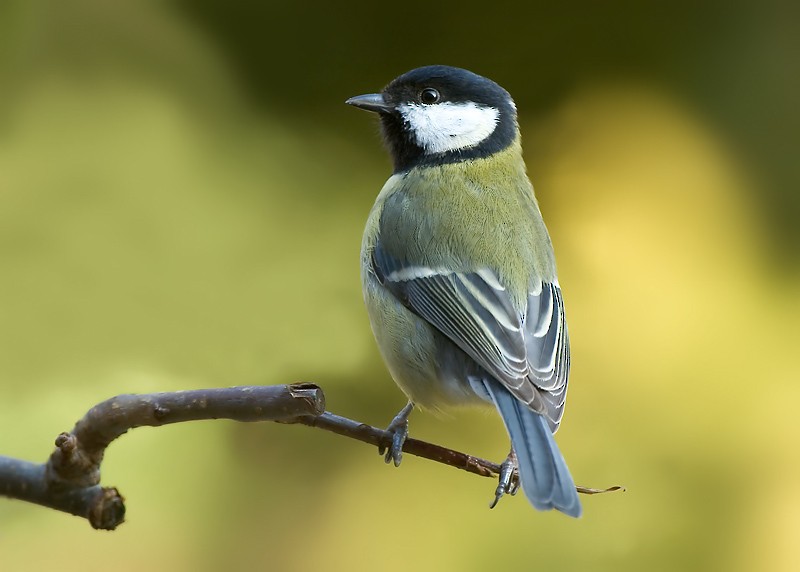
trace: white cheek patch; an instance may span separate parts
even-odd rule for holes
[[[473,147],[488,138],[495,130],[498,122],[499,110],[493,107],[480,106],[472,102],[458,103],[444,102],[439,104],[427,105],[412,103],[398,105],[400,113],[416,139],[417,144],[430,154],[440,153]]]

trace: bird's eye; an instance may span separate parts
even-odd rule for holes
[[[422,103],[428,105],[437,103],[440,99],[440,94],[436,89],[432,88],[424,88],[420,93],[419,98]]]

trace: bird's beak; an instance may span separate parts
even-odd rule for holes
[[[369,94],[351,97],[344,103],[369,111],[381,113],[390,113],[394,111],[395,106],[386,102],[382,94],[378,93],[379,94]]]

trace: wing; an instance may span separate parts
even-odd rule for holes
[[[545,408],[545,415],[550,422],[551,428],[555,433],[562,418],[565,404],[570,364],[570,350],[568,333],[561,290],[557,283],[542,282],[539,288],[529,293],[524,328],[526,341],[527,359],[529,366],[529,379],[540,391]]]
[[[414,265],[393,257],[384,250],[379,239],[373,251],[372,262],[377,277],[403,304],[438,329],[500,382],[516,397],[547,418],[553,431],[557,429],[563,413],[569,365],[569,346],[561,294],[557,284],[542,283],[528,295],[527,307],[521,313],[515,309],[506,290],[491,269],[481,269],[471,272],[459,272]]]

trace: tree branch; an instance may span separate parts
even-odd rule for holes
[[[480,476],[489,477],[498,477],[500,470],[500,465],[489,461],[449,449],[441,446],[411,438],[407,438],[403,446],[403,452],[455,467]],[[379,447],[390,447],[392,442],[392,433],[387,431],[327,412],[318,416],[297,418],[287,423],[298,423],[318,428],[367,443]]]
[[[37,504],[86,518],[95,529],[113,530],[124,521],[125,509],[124,499],[115,487],[100,487],[100,467],[106,449],[111,442],[131,429],[143,426],[157,426],[187,421],[225,418],[242,422],[271,421],[302,424],[326,430],[376,446],[390,446],[392,437],[390,432],[326,412],[324,394],[315,384],[302,383],[292,385],[252,386],[134,395],[120,395],[107,400],[91,408],[69,433],[61,433],[55,441],[56,448],[46,463],[41,464],[0,456],[0,495]],[[403,446],[404,452],[455,467],[485,477],[496,477],[501,469],[498,464],[419,440],[408,438]],[[617,486],[602,490],[577,487],[580,493],[593,494],[621,489]]]
[[[124,521],[125,507],[123,498],[116,488],[100,487],[100,467],[106,448],[112,441],[131,429],[144,426],[158,426],[180,422],[223,418],[246,422],[290,420],[299,416],[320,414],[325,410],[324,394],[318,386],[311,384],[269,386],[246,386],[136,395],[120,395],[107,400],[91,408],[69,433],[60,433],[55,442],[56,448],[46,463],[40,464],[0,456],[0,495],[35,503],[86,518],[95,529],[113,530]]]
[[[495,478],[499,476],[501,468],[499,464],[477,457],[453,450],[431,443],[408,437],[404,443],[402,450],[406,453],[454,467],[480,476]],[[310,417],[302,417],[289,421],[281,421],[285,423],[297,423],[325,430],[379,447],[385,448],[390,446],[392,441],[392,433],[386,430],[381,429],[342,417],[329,412],[325,412],[318,416]],[[576,486],[576,490],[582,494],[591,495],[617,491],[625,491],[624,487],[614,486],[603,489]],[[515,472],[514,481],[518,477]]]

